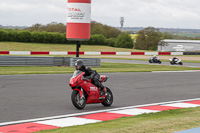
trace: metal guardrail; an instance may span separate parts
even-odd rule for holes
[[[70,67],[74,67],[75,61],[80,60],[81,60],[85,63],[83,64],[90,67],[101,67],[101,62],[100,58],[70,58]]]
[[[70,58],[72,57],[53,57],[53,66],[70,66]]]
[[[73,67],[76,60],[81,59],[84,63],[86,65],[92,67],[99,67],[101,66],[100,63],[101,62],[100,59],[96,58],[81,58],[63,57],[46,57],[28,56],[0,56],[0,66],[68,66]]]
[[[53,57],[39,57],[23,56],[0,56],[0,66],[53,66]]]

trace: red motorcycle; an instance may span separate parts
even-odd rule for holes
[[[95,103],[100,103],[105,106],[111,106],[111,105],[113,101],[113,95],[111,91],[107,86],[106,88],[106,92],[104,95],[100,96],[100,89],[96,87],[96,86],[91,83],[92,79],[89,79],[83,76],[85,72],[83,72],[79,70],[76,70],[70,80],[69,84],[73,91],[71,95],[71,99],[74,106],[78,109],[82,109],[84,108],[86,104]],[[101,75],[100,78],[100,82],[106,82],[108,78],[107,76],[103,75]]]

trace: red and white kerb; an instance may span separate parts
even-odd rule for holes
[[[67,7],[67,22],[66,33],[66,37],[68,40],[81,41],[86,41],[90,39],[90,32],[91,14],[91,0],[68,0]]]

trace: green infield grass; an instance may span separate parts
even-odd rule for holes
[[[11,42],[0,42],[0,51],[76,51],[76,44],[54,44],[36,43],[29,43]],[[119,48],[107,46],[99,45],[81,45],[80,50],[81,51],[95,51],[112,52],[133,52],[148,51],[146,50],[140,50],[124,48]]]

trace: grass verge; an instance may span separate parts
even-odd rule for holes
[[[157,65],[138,64],[134,64],[118,63],[101,63],[101,67],[99,68],[91,68],[97,70],[97,72],[102,73],[121,72],[143,72],[160,71],[174,71],[193,70],[200,70],[200,68],[195,68],[176,66]],[[7,75],[26,74],[54,74],[69,73],[73,73],[75,69],[72,67],[56,67],[58,66],[50,67],[32,67],[34,66],[26,67],[21,66],[19,67],[0,67],[0,75]]]
[[[76,51],[76,44],[54,44],[36,43],[29,43],[11,42],[0,42],[0,51]],[[140,50],[124,48],[119,48],[107,46],[99,45],[81,45],[80,50],[81,51],[95,51],[112,52],[133,52],[148,51],[146,50]]]
[[[170,133],[174,132],[181,131],[193,128],[200,127],[200,107],[195,107],[197,108],[189,108],[179,109],[164,111],[156,113],[144,114],[131,117],[124,117],[119,119],[108,121],[101,122],[92,124],[88,124],[79,126],[68,127],[55,129],[54,130],[42,131],[36,133]]]

